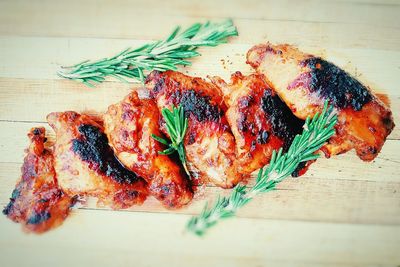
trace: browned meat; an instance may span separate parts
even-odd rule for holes
[[[186,117],[188,117],[188,129],[184,141],[189,167],[192,171],[198,173],[202,180],[209,181],[219,186],[226,188],[232,187],[242,179],[242,174],[239,173],[237,163],[235,159],[235,147],[234,138],[231,132],[225,116],[226,107],[223,103],[222,95],[218,87],[199,78],[187,76],[181,73],[172,71],[167,71],[162,73],[154,71],[147,77],[146,86],[149,90],[151,95],[155,100],[159,109],[167,108],[172,109],[172,106],[181,105],[185,112]],[[162,132],[167,135],[165,128],[162,124]]]
[[[371,161],[376,157],[394,126],[391,110],[375,96],[369,89],[343,70],[331,63],[321,58],[306,54],[294,47],[286,44],[280,45],[273,45],[268,43],[253,47],[247,54],[247,62],[260,73],[265,75],[268,80],[273,86],[278,94],[298,118],[304,119],[308,116],[311,116],[322,109],[325,100],[327,100],[335,107],[338,114],[338,123],[336,127],[336,135],[331,138],[323,150],[327,156],[343,153],[354,148],[357,154],[362,160]]]
[[[53,163],[53,155],[49,150],[44,148],[44,142],[46,141],[44,128],[32,128],[27,136],[30,138],[31,143],[28,149],[22,168],[22,175],[13,192],[8,205],[4,208],[3,213],[15,222],[21,223],[24,229],[29,232],[41,233],[57,226],[61,224],[68,215],[70,208],[74,204],[74,199],[66,195],[58,186]]]
[[[178,208],[188,203],[192,199],[193,193],[188,178],[185,173],[179,166],[166,155],[161,155],[157,152],[164,150],[163,145],[152,138],[152,134],[162,136],[158,123],[160,114],[156,105],[151,99],[139,99],[137,92],[134,91],[123,99],[121,102],[110,106],[104,117],[104,121],[105,131],[117,157],[127,168],[142,176],[149,184],[149,189],[150,193],[163,203],[166,208]]]
[[[54,150],[55,164],[55,169],[60,187],[68,194],[72,196],[79,195],[85,195],[97,197],[99,201],[105,204],[110,205],[114,208],[127,208],[133,205],[143,203],[147,195],[147,183],[140,177],[124,168],[115,157],[111,148],[108,144],[108,140],[106,136],[103,132],[103,127],[87,115],[81,115],[75,112],[69,111],[68,112],[52,113],[48,115],[47,120],[56,132],[56,141]]]
[[[245,173],[249,174],[265,165],[269,163],[273,151],[283,147],[285,152],[290,146],[296,134],[300,134],[302,130],[303,121],[294,116],[290,110],[276,94],[272,88],[266,81],[263,75],[255,74],[244,76],[239,72],[235,72],[231,77],[231,83],[227,84],[220,78],[216,77],[212,78],[213,82],[220,87],[224,95],[224,100],[228,108],[226,116],[236,141],[236,152],[240,167],[239,171]],[[304,171],[305,164],[303,164],[292,174],[295,176],[301,175]]]

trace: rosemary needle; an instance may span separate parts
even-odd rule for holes
[[[177,152],[186,172],[190,178],[190,174],[188,170],[184,145],[183,143],[186,132],[188,125],[188,120],[185,116],[183,108],[180,106],[176,107],[173,107],[172,112],[167,108],[163,108],[162,113],[163,117],[166,123],[166,129],[170,137],[171,141],[169,141],[156,135],[152,134],[152,138],[169,147],[163,151],[159,151],[159,154],[167,155]]]
[[[144,82],[146,72],[154,70],[164,71],[169,70],[177,70],[178,65],[186,66],[192,63],[187,59],[201,55],[196,51],[198,47],[207,46],[216,46],[223,43],[226,43],[229,36],[238,36],[236,28],[230,19],[220,23],[215,23],[207,22],[203,24],[197,22],[182,32],[179,26],[171,33],[169,37],[162,41],[158,41],[144,45],[136,49],[130,48],[124,50],[110,58],[106,58],[95,61],[84,61],[75,65],[63,68],[58,74],[61,77],[81,82],[92,88],[97,83],[105,82],[106,77],[112,77],[120,81],[127,82],[134,80]]]
[[[335,132],[334,127],[337,121],[337,118],[332,107],[328,107],[327,101],[321,114],[317,113],[312,119],[308,117],[304,125],[302,134],[295,137],[287,153],[282,154],[282,147],[278,152],[274,151],[269,165],[259,170],[255,185],[251,188],[247,189],[245,185],[238,184],[227,198],[219,196],[213,206],[209,208],[207,203],[200,215],[191,218],[187,225],[188,230],[200,236],[204,234],[208,229],[216,224],[219,220],[235,216],[237,210],[245,205],[260,193],[265,193],[275,189],[276,185],[289,176],[297,167],[299,163],[316,159],[320,156],[316,153]]]

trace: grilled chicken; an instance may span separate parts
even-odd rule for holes
[[[167,108],[172,109],[172,106],[176,106],[181,105],[185,112],[185,115],[188,119],[188,127],[184,142],[187,160],[190,171],[198,174],[200,178],[200,182],[205,181],[210,181],[215,184],[225,188],[229,188],[235,185],[242,179],[242,175],[238,171],[238,167],[235,157],[235,145],[234,138],[231,132],[225,116],[226,107],[223,103],[222,95],[218,87],[199,78],[187,76],[181,73],[172,71],[167,71],[162,73],[154,71],[147,77],[146,84],[151,96],[155,99],[159,109]],[[161,121],[161,130],[168,136],[165,126],[165,122]]]
[[[117,157],[127,168],[140,175],[148,182],[150,194],[154,196],[163,203],[166,208],[178,208],[188,203],[192,199],[193,193],[188,178],[179,166],[166,155],[161,155],[157,152],[164,150],[163,145],[152,138],[152,134],[162,136],[158,126],[159,116],[159,112],[155,103],[150,99],[139,99],[137,92],[134,91],[123,99],[121,102],[110,106],[107,112],[104,116],[104,123],[105,131]]]
[[[240,168],[240,172],[249,174],[267,164],[270,160],[273,151],[283,147],[283,151],[287,151],[295,136],[302,132],[302,126],[304,122],[293,115],[289,108],[285,105],[272,88],[265,80],[263,75],[255,74],[244,76],[239,72],[235,72],[231,77],[231,83],[227,84],[219,77],[212,77],[213,83],[220,87],[224,95],[224,100],[228,108],[226,116],[236,141],[236,152]],[[298,176],[305,172],[304,165],[306,164],[302,164],[293,174],[293,176]]]
[[[28,135],[31,143],[27,151],[22,168],[22,175],[13,192],[8,205],[4,208],[3,213],[15,222],[21,223],[24,229],[29,232],[41,233],[60,225],[68,215],[70,208],[74,203],[74,199],[65,194],[59,187],[57,181],[53,164],[53,154],[49,150],[44,148],[44,142],[46,141],[44,128],[32,128]]]
[[[323,150],[327,156],[343,153],[354,148],[358,156],[365,161],[371,161],[376,157],[394,126],[392,114],[389,108],[382,102],[365,86],[346,72],[333,64],[321,58],[305,53],[290,45],[275,45],[267,44],[258,45],[250,49],[247,55],[247,62],[260,73],[265,75],[281,98],[298,118],[303,119],[314,114],[322,109],[325,100],[335,107],[338,114],[338,123],[336,127],[336,133],[329,141]]]
[[[123,208],[127,208],[135,204],[141,204],[145,199],[148,193],[147,184],[142,178],[124,168],[121,164],[115,157],[111,148],[108,144],[108,140],[106,136],[103,132],[103,127],[93,119],[86,115],[81,115],[75,112],[69,111],[68,112],[52,113],[47,116],[48,123],[52,126],[56,133],[56,142],[54,146],[55,169],[60,187],[70,196],[83,195],[93,196],[98,198],[100,203],[111,205],[114,209]]]

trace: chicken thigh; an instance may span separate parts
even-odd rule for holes
[[[108,144],[107,136],[103,132],[103,127],[88,115],[82,115],[72,111],[62,112],[52,113],[47,116],[47,120],[56,132],[56,141],[54,150],[55,164],[55,169],[60,187],[69,195],[73,196],[78,195],[85,195],[97,197],[102,204],[109,205],[116,209],[123,208],[127,208],[135,204],[142,204],[148,193],[147,184],[143,179],[132,172],[125,169],[115,157],[111,148]]]
[[[255,46],[249,50],[246,61],[260,73],[265,75],[281,98],[298,118],[303,119],[321,111],[326,99],[334,107],[338,115],[338,122],[335,128],[336,133],[322,149],[327,156],[343,153],[354,148],[358,156],[365,161],[372,161],[380,151],[387,137],[392,131],[394,124],[390,109],[382,102],[365,86],[346,72],[335,65],[319,57],[304,53],[289,44],[275,45],[268,43]]]
[[[188,166],[191,171],[198,174],[201,180],[206,181],[210,181],[216,185],[226,188],[230,188],[239,182],[243,176],[238,170],[235,153],[235,145],[234,138],[231,132],[225,116],[226,106],[224,105],[222,95],[218,87],[200,78],[188,76],[178,72],[168,71],[162,73],[154,71],[147,77],[146,86],[155,100],[159,109],[167,108],[171,110],[173,106],[181,105],[188,120],[188,127],[184,141]],[[168,136],[163,120],[161,130]]]
[[[273,151],[283,147],[283,151],[287,151],[296,135],[302,132],[303,121],[294,116],[289,108],[282,101],[277,95],[273,89],[266,81],[263,75],[255,74],[244,76],[239,71],[232,75],[230,84],[225,83],[221,78],[217,77],[212,78],[213,83],[220,87],[224,95],[224,100],[228,108],[226,116],[236,141],[236,152],[240,168],[239,171],[245,173],[251,173],[269,163]],[[306,163],[302,163],[295,171],[292,175],[297,176],[301,175],[305,171],[304,167]]]
[[[53,164],[53,156],[52,152],[43,146],[46,141],[45,134],[45,128],[32,128],[28,135],[31,142],[26,155],[21,169],[22,175],[15,188],[12,193],[9,204],[4,208],[3,213],[15,222],[21,223],[24,229],[29,232],[41,233],[51,229],[61,224],[68,215],[71,207],[74,203],[75,199],[68,196],[59,188]]]
[[[117,157],[127,168],[142,176],[149,183],[149,192],[159,200],[168,208],[178,208],[188,203],[193,198],[193,193],[188,178],[185,173],[177,164],[166,155],[161,155],[158,153],[164,149],[162,144],[152,138],[152,134],[161,136],[158,123],[160,114],[156,105],[151,99],[139,99],[137,92],[133,91],[120,102],[109,107],[104,117],[104,123],[105,131]]]

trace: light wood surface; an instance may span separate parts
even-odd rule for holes
[[[74,110],[95,113],[103,112],[109,104],[116,102],[137,86],[109,81],[92,90],[78,83],[61,79],[55,74],[60,66],[112,55],[122,49],[165,37],[177,25],[187,26],[196,21],[217,20],[231,16],[241,35],[218,47],[201,49],[202,56],[193,60],[193,66],[180,70],[197,76],[218,75],[228,79],[232,72],[239,70],[246,74],[252,71],[245,63],[245,53],[254,44],[267,41],[293,43],[308,52],[323,56],[339,65],[373,88],[376,92],[387,95],[390,101],[396,124],[400,126],[400,1],[363,0],[343,1],[178,1],[15,1],[0,1],[0,156],[0,205],[6,205],[19,174],[27,143],[26,132],[33,126],[45,126],[49,131],[50,142],[55,137],[45,122],[45,116],[52,111]],[[198,238],[184,231],[184,227],[191,214],[197,214],[205,203],[229,191],[210,186],[203,189],[189,207],[176,211],[165,210],[155,199],[149,199],[144,205],[124,211],[113,211],[106,207],[97,207],[93,201],[74,211],[62,226],[44,235],[29,235],[22,232],[19,226],[0,215],[0,266],[308,266],[400,266],[400,130],[396,127],[378,157],[371,163],[361,162],[352,152],[330,159],[320,159],[304,177],[286,180],[276,190],[258,198],[240,211],[237,218],[225,221],[213,229],[204,238]]]

